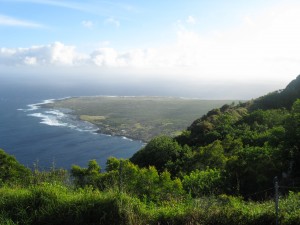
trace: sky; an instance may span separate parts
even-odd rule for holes
[[[41,81],[57,80],[75,80],[79,82],[107,81],[126,85],[133,83],[144,86],[159,84],[159,88],[172,89],[174,93],[178,87],[186,95],[205,98],[225,98],[246,99],[253,98],[284,87],[300,73],[300,1],[294,0],[186,0],[154,0],[148,1],[126,0],[97,0],[78,1],[74,0],[0,0],[0,78],[26,82],[33,75]]]

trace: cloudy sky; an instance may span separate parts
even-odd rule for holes
[[[300,2],[296,0],[193,0],[154,0],[148,1],[126,0],[108,0],[104,1],[88,0],[84,1],[68,0],[0,0],[0,77],[9,76],[12,80],[17,73],[36,74],[46,80],[51,76],[74,76],[78,80],[90,77],[130,82],[141,81],[183,83],[185,88],[216,84],[237,90],[230,97],[239,97],[250,98],[283,87],[300,73]]]

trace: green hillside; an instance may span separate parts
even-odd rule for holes
[[[248,102],[236,105],[224,105],[220,108],[214,109],[195,121],[180,135],[172,139],[165,137],[158,137],[152,140],[131,158],[132,162],[143,167],[153,165],[160,171],[169,170],[173,177],[184,178],[193,175],[197,176],[205,171],[216,170],[219,174],[219,180],[211,190],[216,194],[225,193],[247,197],[253,193],[262,192],[252,198],[260,198],[273,194],[264,191],[273,186],[273,177],[277,176],[288,188],[284,191],[293,190],[293,186],[300,186],[300,75],[283,90],[278,91]],[[193,193],[193,185],[197,185],[197,177],[196,180],[190,180],[187,186],[191,188],[192,194],[196,196],[203,195],[198,189]]]

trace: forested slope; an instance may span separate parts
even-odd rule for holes
[[[285,191],[294,190],[295,185],[300,187],[300,75],[283,90],[274,92],[254,100],[236,105],[225,105],[220,108],[214,109],[195,121],[179,136],[172,138],[163,136],[155,138],[146,146],[131,158],[132,162],[142,167],[152,165],[160,171],[169,170],[173,177],[190,178],[186,183],[194,195],[200,195],[205,194],[198,190],[193,193],[193,185],[198,185],[201,175],[211,173],[212,181],[218,173],[218,179],[211,184],[210,191],[214,190],[215,193],[223,193],[241,195],[245,197],[258,198],[265,197],[270,195],[267,190],[273,186],[273,179],[276,175],[282,184],[287,187]],[[259,191],[263,194],[254,196],[250,195]]]

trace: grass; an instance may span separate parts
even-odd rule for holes
[[[75,114],[81,119],[92,123],[100,128],[100,132],[108,134],[124,136],[134,139],[142,140],[146,142],[158,135],[164,135],[173,136],[183,130],[196,119],[202,116],[210,110],[214,108],[220,107],[225,104],[231,104],[233,100],[210,100],[188,99],[165,97],[100,97],[83,97],[71,98],[58,101],[52,104],[49,104],[45,107],[64,108],[72,109]]]
[[[175,224],[228,225],[238,224],[241,225],[270,225],[275,224],[274,202],[270,201],[260,203],[256,202],[246,202],[236,197],[223,196],[213,197],[203,197],[199,199],[187,199],[175,202],[167,202],[157,205],[153,203],[146,203],[134,197],[113,190],[102,192],[91,188],[75,189],[69,188],[61,184],[53,183],[43,183],[36,186],[31,186],[26,188],[17,186],[13,187],[3,186],[0,190],[0,224],[20,224],[25,225],[34,224],[53,225],[60,224],[71,225],[84,224],[88,225],[105,224]],[[300,194],[295,193],[291,193],[286,197],[281,199],[280,224],[285,225],[294,225],[299,224],[300,218]]]
[[[104,116],[98,116],[84,115],[80,115],[80,119],[86,121],[93,123],[97,123],[98,122],[106,119],[106,117]]]

